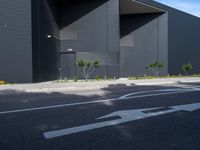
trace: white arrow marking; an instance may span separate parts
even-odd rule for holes
[[[182,105],[170,107],[168,110],[162,111],[152,112],[148,113],[147,111],[155,111],[161,108],[149,108],[145,109],[127,110],[117,111],[99,118],[96,119],[105,119],[113,117],[121,117],[118,119],[107,121],[105,121],[97,123],[90,124],[64,129],[52,131],[47,132],[43,133],[45,138],[48,139],[59,137],[67,135],[73,134],[100,128],[117,125],[120,124],[133,121],[151,117],[156,116],[162,115],[179,111],[194,111],[200,109],[200,103],[196,103],[194,104]]]

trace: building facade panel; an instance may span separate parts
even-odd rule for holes
[[[148,65],[154,63],[159,60],[163,62],[166,66],[165,68],[160,71],[160,74],[165,74],[168,72],[167,67],[167,34],[166,29],[167,31],[167,26],[162,25],[166,23],[166,19],[162,19],[168,16],[163,16],[163,14],[158,13],[154,13],[152,14],[139,14],[121,15],[121,38],[120,42],[121,50],[120,61],[121,69],[120,76],[133,76],[138,75],[142,76],[146,74],[151,75],[153,75],[153,72],[146,68]],[[163,38],[159,38],[162,34]]]
[[[73,49],[73,51],[79,52],[100,51],[105,51],[107,47],[106,48],[107,42],[107,25],[106,18],[107,4],[105,0],[95,1],[83,1],[79,0],[77,5],[77,1],[71,2],[73,1],[69,1],[63,2],[63,3],[61,7],[61,17],[60,21],[61,27],[60,31],[61,41],[61,51],[67,51],[67,49]],[[71,22],[67,21],[71,19]]]
[[[169,73],[172,74],[177,74],[182,73],[181,70],[181,66],[184,64],[191,63],[193,66],[193,73],[197,73],[200,72],[199,62],[198,59],[198,55],[200,55],[200,44],[198,40],[200,37],[199,32],[200,34],[200,27],[199,29],[200,23],[200,19],[185,13],[171,9],[169,12]]]
[[[184,64],[191,63],[193,66],[193,73],[200,73],[200,67],[199,52],[200,46],[199,42],[200,36],[200,19],[193,16],[154,1],[144,0],[138,0],[134,1],[130,0],[0,0],[0,69],[0,80],[19,82],[35,82],[53,80],[60,78],[69,78],[82,77],[80,70],[76,65],[76,62],[81,59],[92,61],[98,60],[100,63],[100,67],[93,76],[122,77],[137,75],[153,75],[153,72],[145,68],[150,64],[160,61],[164,63],[164,68],[160,70],[160,74],[164,75],[169,74],[176,74],[183,73],[180,68]]]
[[[67,52],[69,49],[76,53],[76,61],[82,59],[92,61],[98,60],[100,63],[100,67],[94,75],[105,76],[110,76],[109,70],[113,64],[110,63],[116,62],[114,65],[119,67],[119,0],[103,0],[91,1],[85,0],[87,1],[79,1],[79,4],[77,6],[77,1],[75,2],[70,1],[62,3],[61,12],[60,32],[61,44],[61,52]],[[113,60],[113,62],[109,61],[110,52],[115,54]],[[119,68],[116,72],[115,76],[118,76]],[[76,73],[80,74],[78,67]],[[65,70],[65,67],[60,66]]]
[[[154,6],[167,11],[168,15],[168,68],[169,74],[178,74],[182,73],[181,68],[183,64],[191,63],[193,66],[193,73],[199,73],[200,71],[198,56],[200,53],[199,48],[200,50],[200,45],[198,40],[200,37],[200,33],[199,35],[200,30],[199,25],[200,27],[200,20],[199,18],[194,16],[178,10],[156,2],[155,1],[143,0],[137,0],[146,4]]]
[[[3,80],[13,82],[32,82],[32,38],[31,33],[32,35],[31,28],[31,0],[0,0],[0,56],[0,79]]]
[[[168,14],[167,12],[163,14],[158,18],[159,27],[158,34],[159,43],[158,47],[159,51],[159,57],[158,55],[159,59],[158,60],[164,63],[164,68],[161,69],[161,74],[163,75],[167,75],[169,73],[168,66]]]
[[[32,10],[33,29],[32,27],[33,33],[33,77],[35,82],[49,80],[58,79],[60,73],[59,69],[60,63],[60,58],[59,54],[60,50],[60,42],[59,25],[59,21],[58,4],[56,0],[33,0],[32,3],[33,12]]]

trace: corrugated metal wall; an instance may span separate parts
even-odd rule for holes
[[[61,71],[59,67],[63,68],[65,57],[61,59],[60,55],[67,54],[67,50],[71,49],[75,54],[76,61],[80,59],[97,60],[101,61],[101,66],[96,75],[119,76],[120,71],[120,76],[137,75],[142,75],[148,73],[145,66],[153,62],[158,58],[165,63],[165,68],[160,72],[163,74],[179,74],[181,66],[186,63],[191,63],[194,68],[193,72],[200,73],[200,67],[199,52],[200,46],[199,42],[200,36],[200,19],[182,12],[152,1],[142,0],[138,0],[157,7],[167,11],[167,13],[152,17],[151,14],[143,15],[135,15],[121,16],[121,34],[120,36],[119,9],[119,0],[60,0],[0,0],[0,80],[23,82],[39,81],[50,80],[58,78]],[[147,23],[142,22],[147,18]],[[68,75],[66,72],[63,77]],[[139,26],[133,30],[137,25]]]
[[[60,59],[59,58],[60,44],[59,23],[59,5],[58,1],[54,0],[32,0],[33,16],[33,70],[34,80],[35,82],[42,81],[58,79],[59,77],[59,63]]]
[[[101,65],[95,75],[106,76],[104,75],[111,76],[118,76],[119,70],[119,0],[105,0],[87,1],[89,0],[81,1],[76,1],[75,2],[71,1],[65,1],[61,6],[61,22],[60,26],[61,26],[60,32],[61,42],[61,52],[65,52],[69,49],[72,49],[76,54],[76,60],[84,59],[87,60],[99,60]]]
[[[138,75],[142,76],[146,74],[149,75],[153,75],[154,73],[148,69],[146,67],[150,64],[154,63],[158,60],[164,63],[165,67],[160,70],[160,74],[168,74],[168,54],[167,27],[168,29],[167,22],[167,14],[159,13],[153,14],[139,14],[121,15],[121,36],[120,45],[121,49],[120,58],[120,76],[133,76]]]
[[[31,82],[32,80],[32,47],[31,24],[31,0],[0,0],[0,80],[4,80],[14,82]]]
[[[199,43],[200,35],[200,18],[191,15],[178,10],[172,8],[161,4],[151,0],[137,0],[143,2],[153,6],[158,7],[168,12],[168,54],[169,74],[177,74],[182,73],[181,71],[181,67],[183,64],[190,63],[193,65],[193,73],[200,73],[200,61],[199,57],[200,53],[200,41]]]
[[[182,72],[181,71],[181,67],[183,64],[190,63],[194,66],[192,72],[195,73],[200,73],[200,58],[199,60],[200,52],[200,40],[199,42],[200,36],[200,18],[195,17],[172,9],[169,9],[169,70],[170,74],[175,74],[184,73]]]

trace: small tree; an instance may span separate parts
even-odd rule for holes
[[[95,62],[90,61],[86,61],[82,59],[78,61],[77,62],[77,66],[81,68],[81,71],[86,81],[88,81],[88,80],[91,76],[94,71],[98,68],[99,68],[99,61],[93,61]]]
[[[156,77],[159,77],[159,70],[164,67],[164,63],[160,61],[156,61],[155,63],[151,64],[146,67],[147,69],[151,69],[154,73]]]
[[[190,71],[194,68],[193,67],[192,64],[184,64],[181,68],[182,71],[186,73],[186,76],[188,76]]]

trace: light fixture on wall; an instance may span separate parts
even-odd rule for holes
[[[72,48],[68,48],[67,51],[68,52],[72,52],[74,50]]]
[[[49,34],[45,36],[48,38],[52,38],[52,35]]]
[[[55,36],[51,34],[47,34],[46,37],[46,38],[51,39],[61,40],[60,39],[60,38]]]

